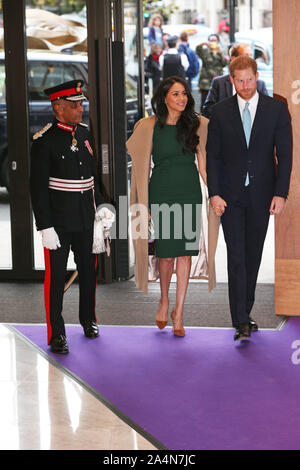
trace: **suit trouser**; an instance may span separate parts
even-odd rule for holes
[[[239,201],[233,204],[229,202],[221,219],[227,250],[227,261],[228,279],[229,299],[233,328],[248,323],[248,319],[255,300],[255,291],[258,273],[261,261],[264,242],[267,231],[269,219],[269,210],[261,207],[253,207],[250,200],[249,189],[245,188]]]
[[[93,230],[77,232],[63,232],[56,230],[60,240],[61,248],[54,250],[44,249],[45,263],[45,274],[44,289],[48,344],[50,343],[52,338],[61,334],[65,335],[65,327],[62,315],[64,289],[67,264],[70,249],[72,249],[78,272],[79,286],[79,321],[83,325],[88,321],[97,321],[95,312],[96,294],[96,281],[97,257],[92,253],[93,235]]]

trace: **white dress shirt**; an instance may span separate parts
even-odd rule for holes
[[[160,69],[162,70],[164,61],[164,55],[167,54],[180,54],[181,56],[181,63],[184,68],[185,72],[187,70],[189,66],[189,62],[187,57],[186,54],[182,53],[179,53],[177,49],[175,48],[171,48],[167,50],[162,54],[160,55],[159,60]]]
[[[255,116],[257,108],[259,97],[259,93],[256,91],[253,97],[249,100],[248,99],[249,105],[249,110],[251,118],[251,125],[253,125],[253,123]],[[243,111],[245,107],[247,101],[242,98],[238,95],[237,96],[238,104],[240,112],[241,118],[242,120],[243,116]]]

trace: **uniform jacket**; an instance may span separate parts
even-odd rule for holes
[[[31,161],[30,184],[32,205],[38,230],[53,227],[58,230],[67,231],[82,231],[93,227],[95,212],[95,207],[102,203],[103,199],[99,191],[96,175],[95,165],[90,134],[85,125],[77,125],[74,137],[76,138],[78,151],[71,151],[72,139],[72,132],[58,127],[59,121],[55,120],[46,131],[35,134],[31,149]],[[94,190],[78,192],[56,190],[49,188],[49,177],[55,178],[82,181],[94,176]]]
[[[212,109],[212,114],[208,128],[208,136],[206,148],[207,154],[207,171],[209,196],[219,195],[228,202],[237,202],[244,186],[247,171],[250,178],[249,190],[252,203],[264,210],[268,210],[273,196],[280,196],[286,198],[288,194],[292,159],[292,145],[290,121],[285,103],[260,93],[250,138],[249,147],[247,146],[236,95],[217,104]],[[276,161],[274,154],[276,148]]]
[[[230,75],[229,74],[214,78],[211,84],[208,95],[202,108],[203,115],[209,119],[211,115],[211,106],[223,100],[232,96],[233,92],[233,88],[232,84],[230,80]],[[268,95],[268,94],[264,80],[257,80],[257,91],[263,94]]]
[[[132,209],[134,204],[140,204],[144,207],[148,208],[148,189],[151,166],[151,160],[153,141],[153,132],[156,119],[155,115],[147,118],[144,118],[137,122],[133,133],[126,143],[128,151],[132,159],[132,177],[131,182],[130,205]],[[148,231],[148,209],[132,217],[131,223],[140,226],[140,231],[144,236],[133,241],[135,252],[135,282],[138,288],[147,294],[148,290],[148,282],[149,278],[148,265],[148,241],[147,237]],[[214,258],[217,242],[219,226],[219,220],[212,211],[209,211],[208,226],[206,221],[205,231],[208,232],[208,243],[204,247],[205,252],[199,254],[199,265],[195,269],[197,273],[196,277],[203,277],[199,274],[205,270],[209,281],[209,289],[215,288],[215,271]],[[198,133],[200,140],[200,146],[202,154],[205,159],[205,149],[208,119],[201,117]]]

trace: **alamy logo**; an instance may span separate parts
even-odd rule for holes
[[[295,340],[292,344],[292,349],[295,349],[291,357],[291,360],[294,365],[299,365],[300,363],[300,340]]]
[[[129,234],[132,240],[145,239],[149,238],[148,227],[149,229],[149,217],[153,221],[154,233],[161,234],[161,239],[165,240],[174,239],[186,239],[186,249],[191,250],[198,249],[202,218],[202,205],[186,203],[182,205],[175,203],[171,205],[165,203],[159,204],[152,204],[150,209],[144,205],[139,203],[133,204],[129,203],[127,196],[119,196],[118,200],[117,209],[111,204],[105,203],[97,208],[107,207],[115,216],[115,220],[110,229],[110,240],[121,239],[127,239]]]

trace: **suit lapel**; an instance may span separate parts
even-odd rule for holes
[[[237,98],[237,94],[236,94],[232,97],[231,104],[231,116],[232,124],[233,128],[238,136],[242,142],[245,147],[247,145],[246,140],[239,108]]]
[[[263,128],[263,123],[265,119],[265,114],[264,112],[266,107],[266,103],[262,94],[260,92],[259,94],[259,98],[256,111],[255,117],[252,126],[250,138],[249,147],[252,145],[255,139],[258,129]]]

